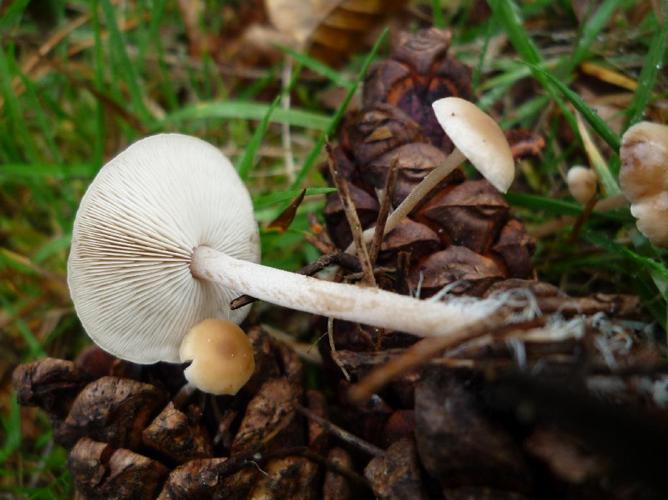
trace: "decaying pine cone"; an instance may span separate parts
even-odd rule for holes
[[[46,358],[16,368],[13,380],[20,404],[40,406],[52,418],[56,441],[70,450],[69,465],[79,498],[243,498],[248,497],[277,498],[320,498],[336,484],[351,497],[361,488],[336,473],[325,478],[327,456],[351,470],[352,465],[344,450],[331,447],[329,436],[319,427],[298,414],[297,405],[303,406],[322,418],[327,418],[327,406],[323,396],[316,391],[303,392],[302,365],[294,351],[255,327],[249,334],[254,347],[256,363],[255,373],[247,385],[235,396],[216,397],[197,392],[190,394],[179,390],[184,386],[183,367],[162,363],[144,367],[116,359],[96,348],[88,349],[75,361]],[[313,461],[313,453],[321,457],[320,461]]]
[[[427,174],[444,161],[452,149],[452,144],[437,123],[431,107],[433,101],[448,95],[472,99],[470,69],[448,54],[450,34],[445,30],[428,29],[412,34],[402,33],[390,59],[374,64],[365,81],[363,91],[364,109],[347,117],[341,132],[339,144],[332,153],[337,172],[348,181],[352,199],[364,228],[374,225],[380,208],[379,192],[384,189],[391,168],[398,169],[391,195],[391,204],[396,207]],[[403,281],[412,293],[419,289],[424,298],[456,281],[460,283],[453,292],[479,296],[494,282],[509,278],[529,278],[533,272],[531,259],[535,244],[520,222],[511,216],[509,207],[503,196],[485,180],[466,180],[458,169],[439,185],[407,219],[384,238],[377,265],[394,267],[401,252],[408,254],[408,272],[396,281]],[[327,199],[325,218],[330,238],[340,248],[346,248],[353,239],[338,195],[332,192]],[[514,136],[522,145],[517,154],[529,154],[527,133],[514,132]],[[539,151],[540,144],[534,141],[533,146]]]

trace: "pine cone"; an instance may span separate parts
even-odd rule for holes
[[[638,495],[654,498],[657,482],[646,485],[640,480],[645,462],[623,478],[616,476],[623,454],[620,447],[601,446],[601,440],[616,441],[612,425],[591,440],[593,421],[568,408],[570,398],[592,413],[609,411],[614,422],[650,422],[647,416],[634,413],[638,406],[647,405],[657,412],[660,401],[647,402],[648,393],[639,396],[631,382],[612,388],[612,359],[634,372],[649,364],[659,366],[663,350],[613,320],[637,313],[638,298],[627,296],[594,296],[574,300],[547,283],[525,280],[533,275],[531,259],[535,244],[500,193],[485,180],[467,180],[459,169],[443,181],[398,227],[385,236],[375,267],[390,269],[391,279],[378,279],[379,286],[404,294],[419,291],[423,298],[451,285],[450,293],[483,296],[518,290],[545,319],[532,318],[516,328],[541,331],[544,337],[509,342],[501,331],[485,343],[467,345],[450,355],[394,379],[362,405],[350,400],[349,389],[374,369],[401,355],[418,339],[400,332],[384,332],[357,324],[334,322],[335,355],[324,342],[320,345],[333,376],[344,421],[352,432],[387,450],[367,463],[364,472],[378,498],[502,498],[631,498]],[[471,99],[470,70],[448,55],[449,33],[431,28],[413,35],[403,34],[390,59],[375,64],[365,82],[362,111],[347,117],[332,157],[337,173],[346,179],[363,228],[374,225],[381,205],[377,192],[385,187],[390,170],[396,165],[397,173],[391,204],[396,207],[431,170],[443,162],[453,147],[432,115],[431,101],[453,95]],[[329,194],[324,214],[331,241],[342,250],[353,240],[337,193]],[[542,142],[519,130],[508,134],[516,157],[539,153]],[[591,387],[593,372],[600,374],[601,382],[610,392],[603,396]],[[517,365],[539,370],[540,378],[517,372]],[[610,340],[612,331],[628,340],[624,346]],[[536,413],[526,419],[520,412],[527,403]],[[612,408],[607,398],[625,401],[624,408]],[[595,321],[606,316],[614,319],[602,326]],[[658,442],[666,436],[652,427]],[[656,457],[657,449],[647,450],[647,457]],[[341,377],[341,367],[351,378],[350,382]],[[566,384],[572,392],[562,391],[558,383]],[[544,325],[551,322],[560,325],[552,330]],[[523,399],[522,387],[528,387],[527,399]],[[520,306],[516,314],[528,313]]]
[[[15,368],[13,382],[21,404],[41,407],[51,417],[57,442],[70,450],[68,463],[80,498],[239,498],[258,496],[265,498],[317,498],[322,496],[324,468],[303,454],[304,449],[326,458],[329,448],[328,437],[323,430],[297,413],[297,406],[302,405],[322,418],[327,418],[324,397],[316,391],[304,391],[302,384],[302,365],[294,351],[255,328],[249,334],[255,350],[256,368],[253,377],[237,395],[215,397],[197,392],[186,397],[180,390],[184,385],[183,367],[163,363],[141,366],[113,358],[96,347],[86,350],[75,362],[47,357]],[[350,487],[344,478],[334,474],[330,480]],[[333,449],[333,453],[346,457],[345,451]]]

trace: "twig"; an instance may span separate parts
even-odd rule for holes
[[[356,207],[352,201],[347,181],[340,175],[335,166],[331,147],[327,145],[329,171],[338,191],[347,220],[350,227],[357,250],[358,257],[360,261],[364,275],[364,282],[371,286],[376,286],[375,278],[373,274],[373,270],[366,245],[364,242],[363,230],[356,211]]]
[[[593,211],[597,203],[596,196],[592,196],[591,198],[584,207],[583,210],[577,218],[573,227],[570,235],[567,241],[569,243],[573,243],[577,240],[581,230],[583,226]]]
[[[385,454],[385,451],[372,444],[367,442],[343,429],[323,418],[317,415],[308,409],[300,405],[296,405],[297,411],[305,416],[321,425],[323,427],[330,433],[334,435],[343,441],[368,454],[374,456],[380,456]]]
[[[330,354],[333,360],[341,370],[343,374],[347,381],[351,381],[351,378],[345,367],[338,358],[334,338],[333,331],[334,319],[330,317],[327,322],[327,333],[330,350]]]
[[[430,337],[419,341],[408,349],[400,356],[373,370],[357,384],[349,389],[349,398],[355,403],[362,403],[366,401],[377,391],[392,379],[429,360],[438,355],[445,350],[456,346],[464,342],[481,336],[489,332],[491,326],[498,323],[502,315],[498,313],[489,317],[463,328],[449,336],[441,337]]]
[[[374,265],[378,256],[383,240],[385,226],[391,206],[391,202],[396,182],[397,174],[398,158],[395,158],[391,165],[383,190],[383,194],[379,211],[375,227],[375,231],[369,253],[371,265]]]

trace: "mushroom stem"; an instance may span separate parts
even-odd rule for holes
[[[235,290],[278,305],[311,313],[388,329],[403,331],[422,336],[446,336],[488,316],[500,307],[500,301],[492,299],[446,303],[427,301],[374,288],[325,281],[234,258],[207,246],[199,246],[193,252],[190,268],[194,277],[214,282]]]
[[[418,185],[413,188],[409,194],[389,216],[386,222],[383,235],[387,234],[392,230],[418,205],[421,200],[444,179],[467,159],[458,148],[455,148],[443,163],[430,172]],[[365,230],[363,233],[363,240],[366,244],[373,239],[375,230],[375,226]],[[351,253],[355,251],[356,247],[353,241],[346,250],[346,253]]]

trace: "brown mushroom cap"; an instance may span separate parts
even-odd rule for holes
[[[252,346],[248,338],[242,329],[232,321],[217,319],[207,319],[194,326],[186,335],[180,347],[181,362],[193,361],[184,371],[185,378],[197,388],[208,393],[218,395],[234,395],[242,388],[254,372],[254,358]]]
[[[495,188],[505,193],[513,182],[515,171],[513,156],[505,135],[498,125],[495,120],[481,110],[474,104],[466,100],[455,97],[447,97],[436,101],[432,104],[437,120],[456,147]]]

